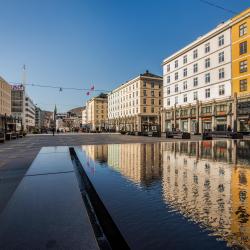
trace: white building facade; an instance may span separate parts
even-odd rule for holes
[[[24,126],[28,131],[32,131],[30,130],[34,129],[35,125],[35,106],[32,100],[27,95],[25,98],[25,112],[24,110],[25,116],[25,122]]]
[[[230,21],[229,21],[218,26],[213,30],[205,35],[200,37],[192,43],[182,49],[164,60],[163,65],[163,107],[164,107],[162,127],[163,131],[174,129],[179,129],[183,131],[194,132],[201,132],[205,129],[211,130],[217,126],[215,112],[221,109],[225,117],[218,117],[218,124],[224,127],[231,123],[230,118],[226,116],[230,110],[230,104],[220,103],[231,97],[231,38]],[[218,105],[223,105],[219,108],[217,108]]]

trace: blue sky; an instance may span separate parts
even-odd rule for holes
[[[94,83],[96,89],[105,89],[110,90],[127,80],[143,72],[147,69],[156,74],[162,74],[161,63],[163,59],[214,27],[221,22],[225,21],[234,15],[232,14],[205,4],[197,0],[181,0],[177,1],[157,0],[45,0],[0,0],[0,29],[1,33],[0,46],[0,75],[10,82],[20,82],[22,78],[22,65],[26,63],[27,71],[27,83],[67,87],[88,88]],[[77,91],[69,90],[61,92],[57,90],[34,87],[27,87],[30,96],[42,109],[53,110],[55,103],[61,113],[71,108],[83,105],[87,99],[86,91]],[[238,12],[250,7],[250,1],[244,0],[211,0],[211,2],[232,10]]]

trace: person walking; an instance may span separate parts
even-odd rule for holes
[[[55,134],[55,128],[53,126],[52,131],[54,137]]]

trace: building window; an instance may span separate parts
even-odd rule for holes
[[[147,83],[145,80],[143,83],[143,87],[146,87]]]
[[[183,69],[183,77],[186,77],[187,75],[187,68]]]
[[[220,35],[222,36],[219,36],[218,41],[218,45],[220,46],[224,45],[224,35]]]
[[[197,91],[196,91],[194,92],[193,93],[193,100],[197,100]]]
[[[239,62],[240,73],[248,72],[247,71],[247,60],[246,60]]]
[[[153,81],[151,83],[151,88],[154,88],[155,85]]]
[[[205,90],[205,98],[210,98],[210,88],[206,89]]]
[[[193,65],[193,71],[195,74],[198,70],[198,64],[197,63]]]
[[[224,85],[219,85],[219,94],[220,96],[225,94],[225,89]]]
[[[240,42],[239,47],[240,53],[239,54],[241,55],[247,53],[247,41],[245,41],[241,43]]]
[[[159,101],[159,105],[161,106],[162,105],[161,98]]]
[[[220,68],[222,69],[219,69],[219,79],[223,79],[225,77],[224,68]]]
[[[183,58],[183,64],[186,64],[187,62],[187,56],[186,54]]]
[[[151,99],[151,105],[154,105],[154,99]]]
[[[183,102],[187,102],[187,94],[184,94],[183,97]]]
[[[178,72],[176,72],[175,75],[175,80],[178,80]]]
[[[178,96],[176,96],[175,99],[175,104],[178,104]]]
[[[198,86],[198,78],[196,76],[193,80],[193,85],[194,87]]]
[[[176,60],[175,63],[175,68],[179,67],[178,66],[178,60]]]
[[[146,98],[143,99],[143,104],[146,105]]]
[[[154,97],[154,91],[151,91],[151,97]]]
[[[210,66],[210,58],[206,58],[205,61],[205,68],[209,68]]]
[[[247,79],[242,79],[244,80],[240,80],[240,92],[247,91]]]
[[[196,59],[198,56],[198,52],[196,48],[193,52],[193,59]]]
[[[151,113],[154,113],[154,107],[151,107]]]
[[[175,87],[175,92],[178,92],[178,84],[176,84]]]
[[[145,90],[143,90],[143,95],[146,96],[147,96],[147,91]]]
[[[206,43],[208,44],[205,44],[205,53],[211,52],[210,51],[210,43]]]
[[[143,112],[146,113],[146,107],[143,107]]]
[[[183,90],[186,90],[187,88],[187,81],[184,81],[183,84]]]
[[[247,32],[247,23],[244,23],[240,25],[239,28],[239,35],[240,37],[246,34]]]
[[[170,76],[167,76],[167,83],[170,83]]]
[[[170,106],[170,99],[168,97],[167,102],[167,106]]]
[[[161,97],[161,91],[159,91],[159,97]]]
[[[170,64],[168,64],[167,67],[167,72],[171,71],[170,70]]]
[[[210,83],[210,73],[206,73],[205,76],[205,83]]]
[[[168,87],[167,90],[167,94],[170,94],[170,87]]]
[[[208,114],[212,112],[212,106],[204,106],[206,107],[202,107],[201,112],[203,114]]]
[[[224,62],[224,51],[223,51],[219,53],[219,63]]]

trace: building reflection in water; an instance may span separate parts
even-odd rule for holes
[[[250,249],[250,200],[249,196],[250,168],[248,157],[250,145],[250,141],[231,141],[212,141],[188,142],[162,143],[163,175],[163,195],[166,203],[172,207],[174,211],[179,212],[188,219],[200,225],[205,229],[209,231],[210,235],[214,235],[227,241],[229,246],[239,246]]]
[[[154,181],[160,178],[162,174],[161,154],[160,150],[161,146],[160,142],[155,144],[118,144],[108,145],[108,165],[113,168],[119,171],[124,176],[132,181],[138,183],[136,184],[141,184],[148,185]]]
[[[106,163],[111,168],[120,172],[123,176],[136,184],[144,185],[146,187],[155,182],[161,182],[163,198],[164,202],[175,212],[181,213],[184,217],[193,222],[198,224],[210,234],[222,239],[226,240],[229,246],[239,246],[250,250],[250,191],[249,187],[250,179],[250,141],[237,141],[227,140],[229,141],[170,142],[150,144],[116,144],[104,145],[82,146],[88,158],[101,163]]]

